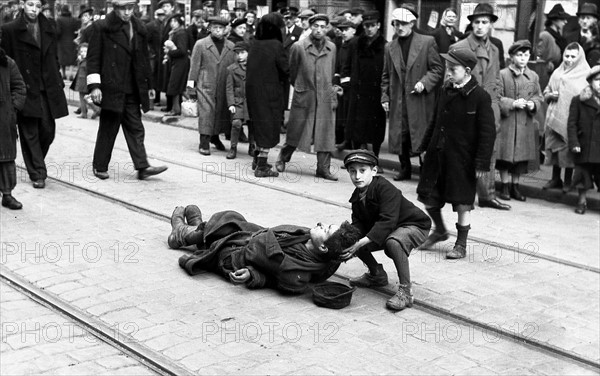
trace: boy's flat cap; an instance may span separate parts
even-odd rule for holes
[[[519,40],[515,42],[510,46],[508,51],[509,55],[512,55],[516,53],[521,50],[529,50],[533,49],[531,43],[527,40],[523,39],[524,40]]]
[[[358,163],[367,164],[373,166],[378,166],[378,157],[371,151],[362,149],[360,150],[351,151],[344,159],[344,166],[348,167],[352,163]]]
[[[470,68],[472,70],[476,65],[478,61],[477,57],[473,51],[469,48],[455,48],[451,49],[448,53],[444,53],[440,54],[442,58],[454,64],[462,65],[462,66]]]

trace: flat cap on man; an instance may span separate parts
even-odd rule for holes
[[[309,18],[315,15],[315,14],[312,10],[308,9],[304,9],[298,16],[298,18],[302,19],[303,18]]]
[[[243,50],[245,51],[249,51],[250,46],[248,42],[244,41],[239,41],[237,42],[236,42],[233,48],[233,51],[239,51]]]
[[[227,20],[221,17],[215,16],[208,18],[208,22],[210,25],[217,24],[215,25],[227,26],[228,24]]]
[[[590,82],[599,74],[600,74],[600,65],[596,65],[592,67],[586,78],[587,81]]]
[[[309,25],[311,25],[317,21],[325,21],[328,25],[329,21],[329,17],[325,14],[321,13],[318,13],[309,18],[308,23],[309,21]]]
[[[452,48],[448,53],[444,53],[440,54],[442,58],[451,63],[463,66],[471,69],[472,70],[476,65],[478,61],[476,55],[471,49],[466,47],[460,48]]]
[[[339,24],[347,20],[346,19],[346,18],[342,16],[335,16],[330,20],[330,24],[335,27],[338,27]]]
[[[419,15],[416,8],[415,4],[411,3],[404,3],[399,7],[405,9],[411,12],[415,17],[417,20],[419,17]]]
[[[231,21],[231,27],[234,29],[239,26],[243,24],[246,24],[247,20],[246,18],[236,18]]]
[[[240,3],[233,7],[234,12],[235,10],[239,10],[246,11],[247,9],[247,5],[244,3]]]
[[[81,18],[84,14],[88,13],[92,16],[94,11],[93,8],[87,8],[83,10],[79,13],[79,14],[78,18]]]
[[[365,164],[373,166],[378,166],[378,157],[371,151],[363,149],[352,151],[344,158],[344,166],[347,167],[353,163],[358,163]]]
[[[364,14],[364,10],[361,8],[357,7],[350,9],[350,10],[351,15],[355,15],[362,14],[360,15]]]
[[[528,40],[524,39],[523,40],[519,40],[515,42],[509,47],[508,51],[509,55],[513,55],[520,51],[530,50],[532,49],[532,45],[531,44]]]
[[[343,29],[352,28],[356,29],[357,27],[357,25],[351,21],[347,20],[340,22],[337,26],[337,28],[343,30]]]
[[[175,4],[174,0],[160,0],[157,5],[159,8],[163,6],[165,4],[170,4],[172,6],[176,5]]]
[[[405,23],[411,22],[416,20],[416,18],[413,14],[413,13],[408,10],[404,8],[396,8],[392,13],[392,21],[407,22]]]
[[[376,23],[380,22],[380,13],[376,10],[369,10],[371,11],[366,11],[363,15],[363,25],[369,23]]]
[[[130,4],[135,4],[138,2],[135,0],[112,0],[112,3],[113,7],[121,7]]]
[[[211,1],[206,1],[201,5],[204,7],[215,7],[215,1],[209,0]]]
[[[203,17],[204,13],[203,10],[199,9],[195,10],[191,13],[192,18],[193,17]]]

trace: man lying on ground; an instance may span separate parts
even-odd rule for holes
[[[295,225],[284,225],[268,228],[249,222],[239,213],[232,211],[224,211],[213,214],[207,222],[202,221],[201,210],[193,204],[186,207],[176,207],[171,217],[172,231],[168,238],[169,247],[175,249],[185,248],[196,245],[198,250],[180,257],[179,264],[189,275],[195,275],[205,271],[211,271],[223,276],[236,284],[244,284],[249,288],[271,287],[287,293],[303,293],[309,283],[321,282],[330,277],[340,265],[339,257],[342,251],[359,240],[361,235],[358,229],[346,222],[339,226],[335,225],[325,226],[319,223],[311,229]]]

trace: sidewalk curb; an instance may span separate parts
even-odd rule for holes
[[[549,202],[564,204],[565,205],[575,207],[577,203],[578,195],[576,191],[565,193],[561,190],[545,190],[539,187],[525,183],[520,183],[520,190],[526,197],[545,200]],[[155,111],[142,114],[142,119],[146,121],[164,124],[181,128],[196,130],[197,128],[186,125],[179,121],[181,117],[165,117]],[[399,171],[400,167],[399,161],[395,161],[388,159],[380,159],[380,165],[386,172]],[[595,197],[587,197],[588,210],[600,210],[600,199]],[[348,154],[348,151],[337,151],[332,153],[333,158],[343,161],[344,157]],[[412,170],[413,178],[410,180],[417,182],[420,168],[418,165],[412,164]],[[68,99],[68,104],[76,107],[80,106],[78,100]],[[500,183],[496,182],[497,190]]]

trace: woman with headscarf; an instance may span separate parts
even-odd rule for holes
[[[254,158],[255,177],[277,177],[278,173],[272,170],[267,161],[269,149],[278,144],[280,139],[280,128],[287,103],[285,103],[285,92],[289,87],[289,66],[288,57],[282,43],[282,30],[285,25],[283,18],[280,13],[273,12],[263,16],[257,25],[255,39],[250,48],[247,66],[246,95],[248,109],[251,121],[250,133],[254,140],[256,150],[251,154]],[[249,152],[253,149],[251,144]]]
[[[446,8],[442,14],[439,27],[433,31],[431,35],[433,36],[437,44],[439,53],[447,53],[451,45],[464,37],[464,35],[458,31],[456,27],[458,18],[456,10],[453,8]]]
[[[186,89],[187,78],[190,62],[187,49],[189,44],[188,39],[188,33],[184,27],[185,25],[183,15],[176,14],[170,17],[169,24],[171,28],[169,32],[169,38],[165,43],[165,55],[167,59],[167,63],[170,67],[166,72],[170,72],[166,92],[167,97],[172,97],[172,110],[164,115],[168,116],[177,116],[181,115],[181,105],[182,95]]]
[[[546,115],[545,126],[545,165],[553,165],[552,178],[543,188],[548,189],[567,189],[571,184],[571,179],[574,165],[572,152],[568,148],[567,122],[569,114],[569,108],[573,97],[579,94],[587,84],[586,77],[590,70],[583,48],[578,43],[574,42],[568,45],[563,54],[563,60],[561,64],[553,73],[547,86],[544,91],[544,99],[549,103]],[[561,168],[565,168],[565,176],[564,185],[560,177]]]

